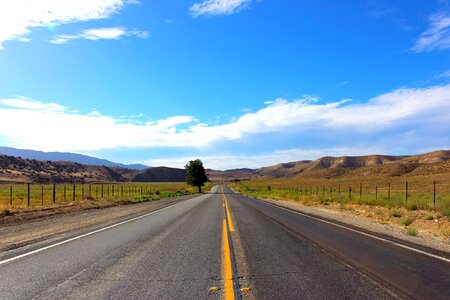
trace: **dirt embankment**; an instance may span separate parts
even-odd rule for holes
[[[25,210],[11,211],[6,213],[0,214],[0,251],[5,251],[29,245],[38,242],[50,239],[60,239],[75,233],[85,230],[99,227],[103,227],[108,225],[130,217],[139,215],[156,210],[175,203],[198,196],[196,194],[170,198],[165,198],[148,202],[126,205],[119,205],[106,201],[86,201],[55,207],[40,208],[35,210]]]

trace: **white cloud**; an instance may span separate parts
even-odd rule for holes
[[[306,97],[292,101],[277,99],[256,112],[247,113],[226,124],[212,125],[201,123],[191,116],[175,116],[145,123],[102,115],[99,111],[83,114],[57,104],[49,104],[23,99],[0,99],[0,134],[9,146],[42,150],[65,151],[88,151],[105,149],[151,147],[183,147],[206,148],[220,142],[243,139],[249,136],[277,133],[299,136],[306,136],[313,131],[317,133],[316,139],[328,144],[327,136],[332,136],[334,141],[342,137],[352,136],[356,141],[379,134],[389,137],[394,137],[391,142],[405,145],[413,143],[420,144],[422,139],[434,137],[448,147],[448,139],[443,138],[450,135],[450,85],[411,89],[399,89],[376,97],[365,103],[353,104],[347,100],[330,103],[319,103],[316,97]]]
[[[203,15],[209,16],[220,15],[230,15],[240,11],[248,5],[252,0],[204,0],[201,2],[196,3],[190,7],[190,12],[193,17],[197,17]]]
[[[429,27],[426,31],[422,33],[420,37],[412,48],[413,51],[418,52],[427,52],[437,50],[445,50],[450,48],[450,14],[446,13],[439,13],[432,15],[429,19]]]
[[[63,44],[75,39],[99,40],[102,39],[116,40],[121,38],[125,36],[133,36],[139,38],[146,39],[148,36],[148,32],[144,31],[132,30],[128,30],[122,27],[112,27],[108,28],[101,28],[91,29],[85,30],[78,34],[74,35],[59,35],[53,38],[50,42],[56,44]]]
[[[55,103],[42,103],[37,101],[33,101],[29,99],[25,98],[21,98],[23,99],[1,99],[0,102],[1,103],[7,106],[18,108],[33,110],[40,110],[57,111],[61,111],[65,110],[65,107]]]
[[[64,24],[107,18],[116,13],[126,5],[138,3],[138,0],[4,0],[0,2],[0,48],[1,50],[4,42],[10,40],[16,40],[24,42],[29,40],[26,36],[34,30],[38,28],[56,26]]]

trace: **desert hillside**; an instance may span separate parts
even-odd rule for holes
[[[129,174],[130,181],[137,182],[185,182],[185,169],[180,169],[165,167],[153,167],[155,168],[150,168],[134,173]]]
[[[316,178],[363,177],[396,176],[421,176],[450,173],[450,150],[441,150],[423,154],[411,156],[396,156],[378,155],[331,157],[323,157],[312,161],[306,160],[278,164],[273,166],[263,167],[255,170],[246,168],[221,171],[207,169],[207,175],[210,180],[215,182],[222,181],[245,180],[263,178],[291,178],[295,177]],[[184,181],[185,173],[183,169],[160,167],[149,168],[140,171],[123,168],[87,165],[71,162],[57,161],[59,162],[28,159],[24,159],[19,157],[0,155],[0,182],[123,182],[127,181],[140,182],[179,182]]]
[[[0,155],[0,182],[29,182],[42,183],[53,182],[57,183],[62,182],[124,182],[129,181],[152,182],[180,182],[184,181],[184,170],[161,167],[159,168],[150,168],[140,171],[124,168],[102,166],[86,165],[74,162],[58,161],[49,161],[30,159],[24,159],[19,157]]]
[[[243,169],[224,171],[209,171],[208,175],[211,180],[220,181],[227,181],[236,179],[279,178],[305,177],[324,178],[333,178],[347,176],[355,177],[360,176],[403,176],[426,175],[450,173],[450,150],[441,150],[423,154],[411,156],[396,156],[378,155],[356,156],[330,157],[324,157],[314,160],[305,160],[278,164],[273,166],[263,167],[255,170],[247,169]]]

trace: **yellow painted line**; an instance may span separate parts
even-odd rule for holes
[[[223,246],[223,268],[224,290],[224,300],[234,300],[234,291],[233,280],[231,260],[231,253],[229,245],[228,234],[227,223],[225,217],[223,220],[222,248]]]
[[[228,205],[226,196],[224,195],[223,194],[223,198],[225,205],[226,212],[228,221],[229,227],[230,232],[235,232],[234,227],[231,217]]]

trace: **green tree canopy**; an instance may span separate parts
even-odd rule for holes
[[[199,191],[200,194],[201,192],[201,188],[208,179],[202,162],[199,158],[195,160],[189,161],[189,162],[186,166],[185,164],[186,176],[186,183],[190,184],[190,185],[198,187]]]

